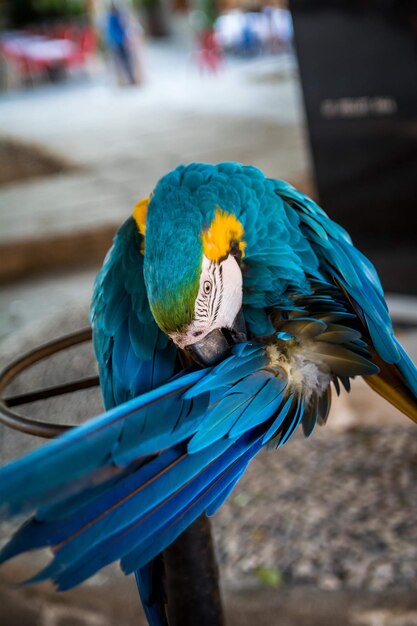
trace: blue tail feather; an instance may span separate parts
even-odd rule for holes
[[[2,468],[0,486],[0,502],[4,503],[0,509],[8,515],[18,514],[52,500],[59,501],[77,490],[85,477],[86,481],[85,487],[104,480],[111,471],[112,453],[123,429],[130,420],[137,423],[139,429],[143,419],[143,406],[149,406],[167,396],[174,397],[206,375],[206,370],[197,370],[174,380],[159,388],[114,408],[99,416],[90,420],[24,457]],[[156,440],[153,444],[145,439],[142,451],[125,439],[123,453],[124,466],[141,455],[157,452],[160,448]],[[162,447],[169,447],[186,435],[167,432],[166,437],[169,441]],[[178,417],[174,415],[174,426]]]
[[[135,579],[146,617],[150,626],[168,626],[168,623],[164,607],[165,603],[163,584],[163,568],[162,555],[159,555],[145,566],[135,571]]]
[[[235,477],[241,462],[248,462],[261,447],[260,435],[253,441],[253,436],[247,435],[233,445],[228,441],[229,447],[214,461],[176,493],[173,498],[167,498],[160,506],[156,506],[148,513],[131,522],[128,527],[118,531],[105,540],[99,540],[92,548],[78,554],[78,559],[74,559],[74,540],[71,540],[58,550],[52,563],[29,582],[36,582],[51,577],[62,591],[78,584],[112,561],[121,558],[123,570],[129,562],[129,573],[143,566],[165,548],[188,524],[192,522]],[[175,534],[175,521],[185,516],[189,522]],[[134,560],[132,554],[141,554],[140,560]],[[166,544],[167,531],[172,539]]]

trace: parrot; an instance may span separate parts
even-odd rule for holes
[[[59,590],[67,590],[86,580],[108,564],[118,560],[125,575],[135,573],[145,613],[151,626],[167,625],[161,581],[160,555],[200,514],[213,515],[229,496],[249,463],[262,448],[281,448],[301,426],[306,438],[327,421],[333,391],[350,390],[350,380],[361,375],[371,388],[417,423],[417,369],[395,336],[380,281],[373,265],[353,244],[349,234],[308,197],[283,180],[269,178],[253,166],[226,161],[218,164],[194,163],[179,166],[162,177],[150,195],[139,201],[116,235],[95,282],[91,308],[93,339],[105,411],[0,470],[1,516],[30,515],[0,552],[1,563],[23,552],[44,547],[52,548],[52,560],[28,582],[51,579]]]

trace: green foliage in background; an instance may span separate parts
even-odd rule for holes
[[[260,582],[265,586],[274,588],[278,588],[282,582],[282,575],[279,569],[261,566],[255,569],[255,575]]]
[[[35,9],[38,14],[53,16],[74,16],[83,14],[85,11],[85,4],[84,0],[32,0]]]
[[[160,0],[133,0],[133,6],[138,9],[151,9],[160,5]]]
[[[49,19],[76,17],[86,13],[85,0],[9,0],[6,6],[6,12],[10,27],[19,27],[28,24]]]
[[[217,17],[219,13],[218,10],[218,4],[217,0],[198,0],[197,5],[198,9],[204,14],[205,18],[205,28],[212,28]]]

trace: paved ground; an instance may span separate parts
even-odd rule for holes
[[[0,98],[0,134],[39,144],[82,168],[80,172],[8,185],[0,189],[0,245],[12,240],[24,240],[118,224],[127,216],[138,199],[149,193],[160,176],[181,162],[235,160],[257,165],[272,175],[292,178],[307,169],[307,161],[301,121],[300,95],[291,60],[267,59],[246,64],[232,63],[216,76],[201,77],[191,63],[187,49],[154,43],[147,54],[149,68],[147,82],[141,87],[120,89],[105,82],[101,74],[92,82],[40,88],[33,92],[6,94]]]
[[[308,168],[299,88],[291,59],[267,59],[245,63],[231,63],[215,76],[201,77],[191,63],[189,51],[183,47],[154,44],[148,48],[148,79],[142,87],[120,89],[111,84],[100,74],[93,80],[53,88],[45,86],[34,91],[4,95],[0,99],[0,134],[42,146],[79,169],[70,173],[0,187],[0,251],[3,259],[0,269],[0,282],[50,270],[52,266],[63,268],[96,264],[102,259],[116,228],[130,213],[137,200],[150,192],[160,176],[182,162],[236,160],[257,165],[268,174],[294,180],[304,176]]]
[[[242,592],[224,592],[224,600],[227,626],[286,626],[417,626],[417,605],[414,592],[392,591],[383,594],[349,591],[322,592],[307,587],[291,588],[284,587],[278,590],[246,590]],[[145,626],[145,621],[137,599],[134,580],[114,577],[110,591],[108,586],[93,588],[86,586],[65,594],[57,594],[44,584],[41,592],[29,588],[19,591],[0,585],[0,614],[2,626]]]

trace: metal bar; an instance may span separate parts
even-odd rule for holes
[[[67,425],[63,425],[53,424],[27,418],[16,413],[10,410],[1,401],[0,406],[0,422],[7,426],[26,434],[51,439],[65,432],[73,426]]]
[[[19,373],[38,362],[60,351],[87,341],[91,339],[92,335],[92,330],[88,328],[73,334],[67,335],[61,338],[48,343],[27,353],[13,362],[2,371],[0,375],[0,395],[4,390]]]
[[[47,343],[42,346],[27,353],[7,366],[0,374],[0,422],[7,426],[24,433],[45,438],[53,438],[73,427],[70,425],[47,423],[25,417],[11,410],[9,406],[18,406],[25,397],[27,402],[34,401],[33,398],[38,399],[44,394],[57,389],[53,387],[45,390],[38,390],[10,398],[6,400],[2,396],[4,391],[13,380],[22,372],[36,363],[63,350],[85,342],[91,340],[92,334],[91,327]],[[75,381],[75,383],[69,383],[63,386],[64,388],[68,385],[80,385],[81,381]],[[58,395],[58,391],[47,396]],[[92,386],[90,377],[88,386]],[[28,401],[27,397],[31,397],[33,399]],[[64,390],[64,394],[70,392]]]
[[[12,407],[30,403],[82,390],[94,387],[99,385],[99,376],[93,376],[60,385],[49,387],[39,390],[5,398],[4,401],[7,407]]]
[[[224,620],[219,585],[219,573],[214,551],[209,518],[204,513],[176,539],[163,553],[165,566],[168,617],[170,626],[224,626]]]

